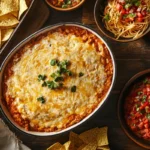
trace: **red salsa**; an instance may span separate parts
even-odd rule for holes
[[[140,137],[146,139],[150,139],[150,77],[147,77],[140,81],[132,87],[131,91],[127,97],[125,102],[124,109],[125,115],[125,119],[128,125],[133,132]]]
[[[79,4],[82,0],[49,0],[49,1],[53,6],[63,8],[70,8],[75,6]]]

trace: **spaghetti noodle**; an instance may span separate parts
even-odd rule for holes
[[[119,37],[130,38],[136,39],[140,37],[148,27],[150,24],[150,0],[109,0],[108,3],[109,4],[105,7],[103,21],[104,19],[106,29],[113,33],[116,37],[117,40]]]

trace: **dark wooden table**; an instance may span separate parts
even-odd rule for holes
[[[50,15],[47,21],[43,27],[57,23],[64,22],[79,22],[88,25],[98,32],[104,39],[108,44],[112,50],[116,59],[117,71],[116,82],[112,92],[107,100],[102,107],[96,114],[83,124],[77,128],[73,129],[74,132],[79,133],[91,128],[104,126],[108,126],[109,128],[108,134],[111,150],[145,150],[140,147],[128,138],[123,131],[120,126],[117,116],[117,103],[120,92],[126,82],[135,74],[146,69],[150,68],[150,33],[139,40],[133,42],[127,43],[121,43],[113,41],[109,39],[102,35],[98,30],[94,21],[93,11],[94,9],[95,0],[87,0],[85,4],[77,10],[70,12],[60,12],[50,9]],[[10,125],[8,121],[3,118],[6,123],[10,128],[17,136],[25,144],[34,150],[44,150],[52,144],[58,141],[62,143],[66,142],[68,139],[69,132],[60,135],[44,137],[29,136],[19,131]],[[31,25],[33,20],[29,20],[29,22]],[[3,59],[5,56],[3,53],[2,55]],[[2,117],[3,117],[1,113],[0,115]],[[35,14],[36,16],[36,11]]]

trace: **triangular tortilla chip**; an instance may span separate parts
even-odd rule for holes
[[[5,15],[9,13],[15,12],[19,11],[19,0],[0,0],[0,16]]]
[[[3,29],[2,28],[1,33],[2,42],[6,42],[8,40],[12,33],[14,29]]]
[[[65,150],[73,150],[74,148],[74,147],[71,142],[72,141],[69,141],[64,144]]]
[[[97,137],[99,132],[99,128],[93,128],[95,129],[91,129],[82,133],[79,135],[80,139],[84,140],[82,141],[85,142],[87,144],[93,141],[97,141]]]
[[[108,127],[102,127],[104,128],[99,128],[98,137],[97,138],[98,142],[98,146],[104,146],[109,144],[108,141],[107,133]]]
[[[20,18],[25,11],[26,11],[28,7],[25,0],[20,0],[19,7],[19,14],[18,18],[20,21]]]
[[[65,147],[59,143],[58,142],[54,144],[48,148],[46,149],[49,150],[65,150]]]
[[[8,14],[8,15],[1,16],[0,19],[0,27],[4,29],[4,28],[8,27],[6,28],[10,27],[8,28],[15,27],[19,22],[12,14]]]
[[[18,11],[16,12],[15,10],[14,12],[10,13],[17,18],[18,18]]]
[[[85,143],[79,138],[79,135],[73,132],[70,132],[69,139],[70,142],[71,140],[71,143],[74,147],[75,148],[77,149],[78,148]]]

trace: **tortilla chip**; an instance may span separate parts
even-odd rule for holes
[[[94,141],[97,141],[98,134],[99,132],[99,128],[95,128],[91,129],[82,133],[79,135],[80,139],[84,140],[82,141],[85,142],[87,144]]]
[[[84,144],[84,143],[79,137],[79,135],[73,132],[70,132],[69,139],[70,142],[71,140],[71,143],[75,149],[79,148],[80,146]]]
[[[65,150],[65,147],[59,143],[58,142],[54,144],[48,148],[46,149],[49,150]]]
[[[104,146],[109,144],[108,141],[107,132],[108,128],[106,127],[102,127],[104,128],[99,128],[98,137],[97,136],[98,146]]]
[[[17,18],[18,18],[18,12],[16,11],[12,12],[11,14]]]
[[[82,145],[78,148],[77,149],[77,150],[81,150],[88,144],[84,144]],[[75,148],[75,150],[76,150],[76,149]]]
[[[9,13],[15,12],[19,11],[19,0],[1,0],[0,3],[0,16],[5,15]]]
[[[4,29],[4,28],[8,28],[9,26],[9,28],[14,27],[20,22],[11,14],[9,14],[7,15],[1,16],[0,19],[0,27]]]
[[[95,141],[96,142],[92,142],[90,143],[82,146],[77,150],[96,150],[97,148],[97,142]]]
[[[18,19],[20,20],[20,18],[25,11],[26,11],[28,7],[25,0],[20,0],[19,7],[19,15]]]
[[[74,148],[74,147],[71,142],[72,141],[69,141],[64,144],[65,150],[73,150]]]
[[[14,29],[3,29],[2,28],[1,33],[2,42],[6,42],[8,40],[12,33]]]
[[[110,150],[109,146],[108,145],[106,146],[102,146],[96,148],[99,150]]]

